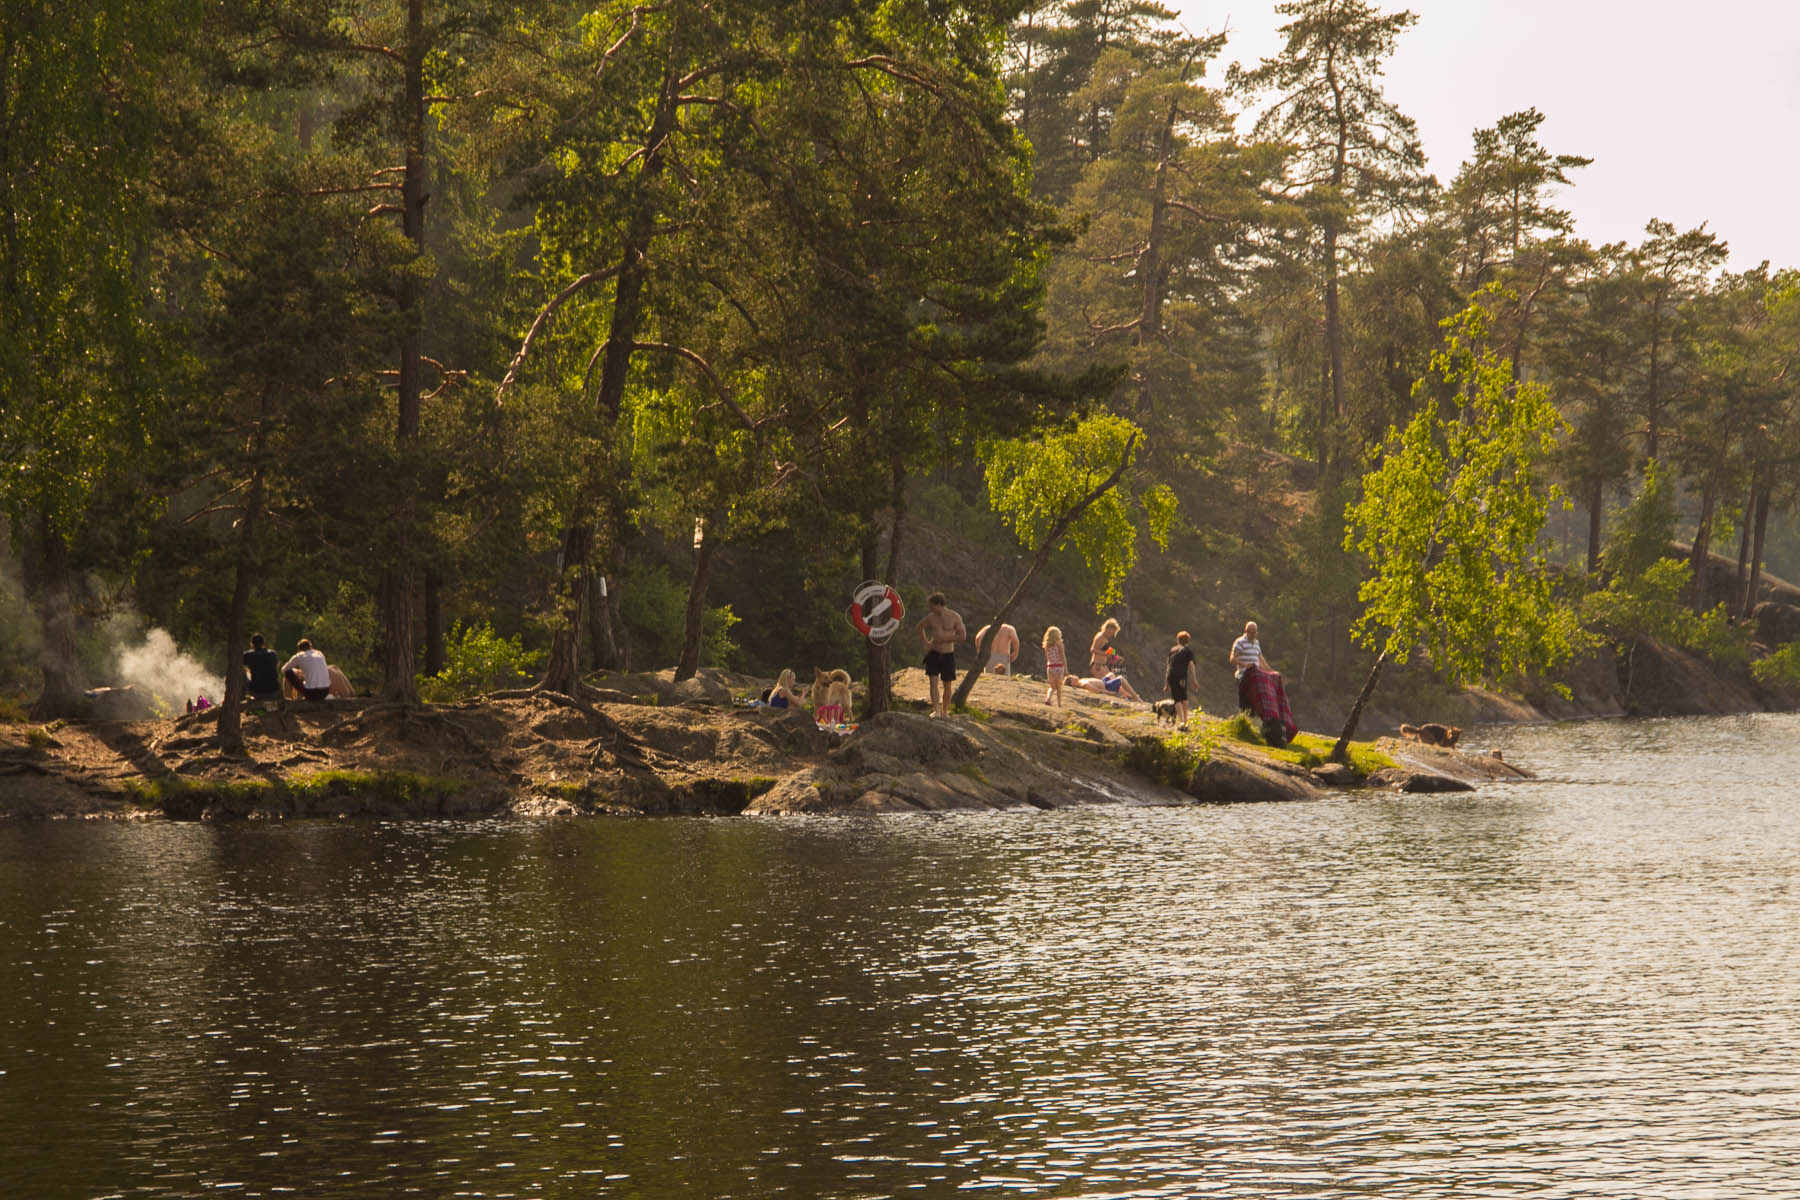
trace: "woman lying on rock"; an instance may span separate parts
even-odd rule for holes
[[[1065,681],[1065,686],[1071,686],[1098,694],[1138,701],[1142,700],[1122,674],[1109,673],[1102,677],[1082,677],[1070,676]]]

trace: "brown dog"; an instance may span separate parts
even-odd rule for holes
[[[1462,732],[1461,728],[1437,723],[1426,723],[1418,726],[1407,724],[1401,724],[1399,731],[1402,738],[1418,740],[1425,744],[1454,748]]]
[[[809,703],[819,720],[834,724],[845,720],[850,711],[852,702],[850,677],[847,671],[837,669],[827,672],[815,667],[815,679],[809,693]]]

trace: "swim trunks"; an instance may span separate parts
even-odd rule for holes
[[[951,681],[956,678],[955,651],[945,651],[927,650],[924,660],[924,670],[928,677]]]

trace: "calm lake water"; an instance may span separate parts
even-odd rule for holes
[[[855,819],[129,825],[59,823],[0,826],[0,1197],[252,1196],[862,1197],[953,1196],[1795,1197],[1800,1174],[1800,716],[1759,716],[1518,729],[1475,734],[1544,778],[1446,797],[1367,796],[1296,805]]]

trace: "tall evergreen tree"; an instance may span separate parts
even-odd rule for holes
[[[1281,52],[1234,78],[1251,95],[1274,95],[1255,126],[1257,137],[1288,143],[1294,150],[1291,186],[1303,196],[1318,234],[1318,274],[1323,312],[1324,361],[1319,411],[1318,458],[1325,465],[1332,423],[1347,415],[1343,325],[1340,292],[1343,251],[1374,218],[1409,215],[1427,204],[1435,183],[1425,174],[1425,161],[1414,121],[1389,101],[1380,86],[1382,62],[1394,52],[1398,37],[1417,20],[1411,12],[1384,13],[1362,0],[1289,0],[1275,9],[1290,20],[1279,28],[1285,40]]]

